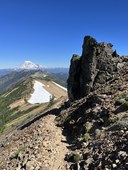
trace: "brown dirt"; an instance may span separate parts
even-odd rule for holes
[[[39,81],[45,85],[44,88],[45,89],[50,93],[55,96],[56,99],[58,99],[62,97],[62,96],[67,98],[67,92],[56,85],[50,81],[42,80],[37,80]],[[11,104],[10,107],[12,109],[18,106],[19,106],[19,110],[25,110],[31,107],[32,105],[28,103],[25,102],[24,98],[21,99]],[[31,94],[26,98],[26,99],[30,99],[28,98],[32,95]],[[34,79],[32,83],[34,84],[35,80]],[[14,90],[16,90],[15,88]]]
[[[57,97],[57,99],[61,97],[62,96],[67,96],[67,92],[56,85],[52,82],[50,81],[41,80],[40,82],[42,82],[45,86],[44,87],[47,91],[55,96],[56,99]]]

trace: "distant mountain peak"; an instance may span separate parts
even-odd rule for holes
[[[21,69],[30,70],[37,69],[41,69],[44,67],[42,65],[36,64],[31,61],[25,61],[24,63],[16,67],[16,69]]]

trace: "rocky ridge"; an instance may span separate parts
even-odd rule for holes
[[[70,162],[72,162],[70,169],[91,170],[124,170],[128,169],[128,57],[122,57],[117,54],[117,52],[112,50],[112,44],[103,43],[99,43],[93,38],[89,36],[85,36],[84,40],[82,56],[80,58],[77,54],[72,56],[68,81],[68,93],[70,102],[70,106],[63,110],[61,112],[57,119],[58,125],[64,127],[64,131],[69,135],[71,141],[72,137],[73,145],[72,154],[68,154],[66,158]],[[75,157],[77,152],[77,161],[73,159]]]

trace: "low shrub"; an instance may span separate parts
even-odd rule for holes
[[[90,137],[89,133],[85,133],[83,137],[83,141],[86,142],[88,142],[90,138]]]
[[[128,101],[126,101],[123,105],[128,108]]]
[[[121,105],[125,103],[126,102],[125,98],[120,98],[122,99],[117,99],[115,103],[115,105]]]
[[[71,162],[77,163],[78,162],[81,160],[81,156],[77,153],[76,154],[72,153],[71,154],[67,154],[65,158],[66,161]]]
[[[108,121],[109,119],[109,123],[114,123],[118,121],[119,119],[119,118],[115,116],[110,116],[112,117],[109,117]]]

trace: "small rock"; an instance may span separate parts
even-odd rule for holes
[[[120,162],[119,159],[115,159],[117,160],[114,162],[119,163]]]
[[[34,168],[31,161],[28,161],[26,165],[26,169],[30,170],[34,170]]]
[[[95,132],[95,137],[97,138],[101,136],[101,131],[98,129],[96,129]]]
[[[118,153],[118,157],[121,159],[125,158],[126,156],[127,158],[127,153],[125,151],[121,151],[119,152]]]
[[[118,166],[116,164],[112,164],[112,167],[115,168]]]

